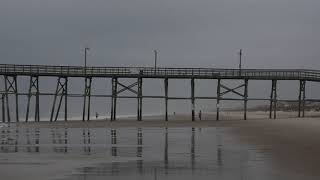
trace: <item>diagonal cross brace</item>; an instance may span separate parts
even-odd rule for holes
[[[5,92],[5,100],[6,104],[7,118],[9,123],[11,120],[10,114],[9,99],[9,93],[11,93],[15,94],[16,100],[15,104],[16,108],[16,120],[18,123],[19,119],[19,110],[18,95],[17,76],[4,76]]]
[[[128,86],[125,85],[119,82],[118,83],[119,85],[123,87],[123,88],[118,91],[117,90],[117,94],[119,94],[127,90],[128,90],[137,95],[138,95],[138,92],[137,91],[132,89],[134,87],[138,85],[138,82],[135,82]]]
[[[14,93],[16,91],[14,85],[15,81],[13,78],[12,82],[8,77],[7,81],[9,84],[8,89],[7,89],[9,93],[11,88]]]
[[[66,77],[59,77],[57,81],[57,85],[54,97],[51,113],[50,120],[51,123],[53,120],[53,118],[56,122],[59,115],[60,109],[62,102],[63,97],[65,98],[64,102],[65,108],[65,121],[67,121],[67,103],[68,89],[67,91],[68,78]],[[60,96],[60,98],[57,109],[55,112],[56,102],[58,96]],[[54,118],[54,114],[56,114]],[[64,79],[64,81],[61,80]]]
[[[39,77],[37,76],[32,76],[30,77],[29,88],[28,95],[27,106],[26,117],[25,121],[28,122],[29,116],[30,105],[30,101],[32,96],[35,96],[36,99],[35,104],[35,121],[40,121],[40,113],[39,106],[40,108],[39,101]]]
[[[36,96],[37,94],[38,92],[39,94],[38,87],[38,77],[31,77],[30,81],[31,85],[30,83],[29,88],[31,89],[31,93],[30,91],[29,96]],[[36,90],[37,91],[32,91],[32,90]]]
[[[5,80],[7,84],[7,86],[5,91],[8,92],[12,92],[16,93],[17,89],[16,91],[16,83],[15,85],[17,77],[15,76],[9,76],[5,76]],[[9,77],[10,77],[12,78],[10,79]]]
[[[234,88],[229,88],[226,86],[222,84],[221,83],[221,87],[225,89],[227,91],[222,92],[221,95],[222,96],[230,92],[234,92],[233,93],[238,95],[242,97],[246,96],[245,95],[245,94],[240,93],[236,91],[236,90],[245,86],[245,84],[240,85]]]
[[[217,92],[217,102],[216,119],[218,122],[219,118],[219,102],[223,99],[219,99],[224,95],[230,92],[231,92],[242,97],[244,102],[244,120],[248,119],[247,118],[247,110],[248,92],[248,79],[244,79],[244,84],[238,85],[238,86],[234,88],[230,88],[225,85],[221,84],[221,79],[218,79]],[[243,93],[239,92],[238,92],[240,88],[243,88]],[[221,88],[222,88],[226,91],[222,92],[221,92]]]

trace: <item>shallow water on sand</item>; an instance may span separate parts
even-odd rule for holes
[[[254,179],[274,179],[295,178],[289,174],[273,170],[271,166],[270,155],[267,147],[258,147],[240,143],[231,132],[231,128],[125,128],[114,129],[104,128],[41,128],[19,127],[12,126],[0,129],[0,172],[4,177],[16,179],[50,179],[69,180],[132,179],[182,180],[201,179],[237,179],[241,180]]]

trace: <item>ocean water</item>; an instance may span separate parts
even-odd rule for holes
[[[201,180],[223,179],[248,180],[259,179],[263,180],[276,179],[291,179],[300,178],[272,168],[271,156],[268,152],[266,147],[259,147],[240,142],[236,135],[232,133],[232,128],[191,128],[121,128],[117,129],[103,128],[44,128],[18,127],[12,124],[7,127],[3,126],[0,130],[0,173],[3,177],[13,179],[33,179],[76,180],[97,180],[108,179],[117,180],[124,179],[189,180],[194,179]]]

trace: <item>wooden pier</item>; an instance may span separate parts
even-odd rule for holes
[[[277,82],[281,80],[299,81],[299,88],[297,91],[298,117],[305,117],[305,105],[307,101],[317,101],[313,99],[306,99],[306,95],[305,90],[307,81],[320,81],[320,71],[316,70],[296,69],[229,69],[207,68],[168,68],[146,67],[98,67],[64,66],[29,65],[0,64],[0,74],[4,80],[1,84],[1,88],[5,89],[1,91],[2,119],[3,122],[12,122],[10,114],[9,96],[15,96],[15,121],[20,122],[19,109],[19,96],[28,96],[25,121],[28,122],[31,102],[31,98],[35,98],[35,117],[35,121],[40,122],[40,96],[53,96],[52,107],[50,117],[50,121],[57,121],[62,103],[64,104],[64,120],[68,121],[68,97],[83,97],[82,121],[89,121],[90,117],[91,97],[109,97],[111,100],[111,121],[117,120],[117,100],[120,98],[133,98],[137,99],[137,120],[141,121],[143,116],[142,112],[143,106],[143,99],[149,98],[164,99],[165,103],[165,120],[168,121],[168,100],[190,100],[192,121],[195,121],[195,101],[199,99],[209,99],[216,100],[216,120],[219,120],[220,105],[221,101],[225,100],[242,101],[244,106],[244,119],[247,119],[247,102],[250,100],[265,100],[270,101],[269,118],[276,118],[277,106],[277,102],[282,100],[277,98]],[[248,90],[249,80],[268,80],[272,82],[270,99],[249,98]],[[169,83],[172,79],[190,79],[190,97],[172,97],[168,95]],[[203,96],[195,96],[195,80],[200,79],[210,79],[217,80],[217,85],[216,96],[205,97]],[[164,95],[154,96],[143,96],[143,79],[163,79],[164,85]],[[93,78],[101,78],[110,79],[112,89],[111,94],[97,95],[91,93]],[[39,77],[57,77],[57,82],[55,91],[51,93],[44,93],[39,91]],[[68,82],[70,78],[83,78],[84,82],[84,87],[83,94],[75,94],[68,91]],[[25,76],[30,77],[28,92],[24,93],[19,92],[19,82],[18,77]],[[243,83],[236,87],[229,87],[222,82],[225,80],[241,80]],[[128,85],[120,81],[126,79],[133,79],[136,81]],[[120,94],[126,91],[132,92],[135,96],[123,96]],[[231,93],[236,95],[240,98],[225,98],[224,96]]]

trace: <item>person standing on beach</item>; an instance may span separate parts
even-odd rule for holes
[[[199,113],[198,117],[199,115],[199,120],[203,119],[202,118],[202,113],[200,109]]]

